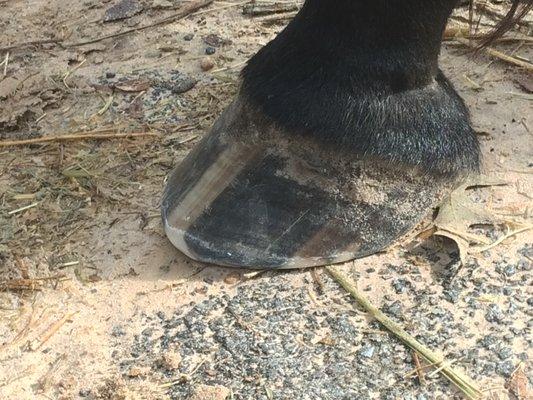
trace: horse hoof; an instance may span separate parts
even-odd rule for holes
[[[195,260],[225,266],[259,268],[302,268],[342,262],[372,254],[387,247],[414,228],[448,192],[454,179],[421,171],[415,168],[362,157],[338,146],[320,144],[307,137],[287,133],[237,99],[218,120],[213,129],[175,170],[169,178],[162,202],[162,216],[167,236],[178,249]]]

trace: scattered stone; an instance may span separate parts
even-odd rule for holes
[[[375,350],[375,347],[371,345],[369,345],[360,349],[358,353],[361,357],[368,358],[372,358],[374,354]]]
[[[123,19],[129,18],[143,11],[143,7],[141,3],[135,0],[122,0],[105,11],[103,22],[111,22]]]
[[[227,399],[230,395],[230,390],[224,386],[218,385],[211,386],[207,385],[200,385],[195,387],[193,393],[190,398],[190,400],[223,400]]]
[[[495,304],[490,304],[487,311],[485,315],[485,319],[489,322],[499,323],[503,321],[505,316],[504,315],[499,306]]]
[[[125,335],[126,333],[122,325],[115,325],[112,329],[111,335],[115,337],[120,337]]]
[[[512,361],[511,360],[507,360],[498,364],[496,370],[498,373],[506,377],[510,377],[515,369],[515,367]]]
[[[184,40],[187,41],[191,41],[194,37],[194,35],[192,34],[187,34],[184,36]]]
[[[129,376],[127,377],[133,378],[142,377],[147,375],[150,369],[148,367],[132,366],[128,371],[127,375]]]
[[[184,93],[192,89],[196,86],[197,82],[196,80],[184,74],[180,74],[176,76],[175,75],[174,79],[169,81],[160,83],[158,87],[170,90],[174,94],[179,94]]]
[[[229,285],[233,285],[240,281],[240,274],[235,272],[233,272],[229,274],[224,278],[224,282]]]
[[[401,318],[402,314],[402,309],[401,304],[399,301],[395,301],[395,302],[391,304],[384,307],[384,311],[392,316],[396,317],[397,318]]]
[[[213,60],[211,58],[207,57],[205,58],[203,58],[200,62],[200,66],[203,71],[207,71],[211,70],[214,66],[215,64]]]
[[[159,58],[161,55],[162,54],[160,50],[156,49],[152,49],[147,51],[144,53],[145,58]]]
[[[513,353],[511,348],[507,347],[501,347],[503,348],[499,349],[497,353],[499,358],[502,360],[505,360],[511,357]]]
[[[399,294],[406,293],[412,285],[411,282],[408,281],[404,279],[398,279],[392,282],[392,284],[397,294]]]
[[[176,370],[180,367],[182,359],[182,358],[179,352],[175,351],[171,351],[169,350],[164,353],[159,361],[159,363],[162,367],[168,371],[171,371]]]
[[[215,34],[209,34],[203,38],[204,43],[208,45],[209,46],[216,48],[221,47],[221,46],[231,44],[231,40],[224,39],[219,36]]]
[[[159,9],[169,9],[174,7],[174,4],[171,2],[167,0],[153,0],[152,3],[152,8]]]
[[[216,50],[214,47],[209,46],[209,47],[206,48],[205,52],[207,55],[211,55],[215,54]]]

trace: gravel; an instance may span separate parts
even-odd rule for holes
[[[115,356],[125,379],[136,379],[127,376],[131,366],[146,366],[164,382],[187,378],[168,389],[167,395],[172,399],[186,399],[194,394],[199,385],[230,388],[234,399],[394,399],[460,398],[454,388],[442,377],[429,378],[426,386],[420,386],[416,378],[405,378],[414,368],[411,351],[364,314],[354,309],[352,301],[328,275],[320,274],[323,283],[320,290],[308,272],[267,273],[251,281],[238,284],[234,294],[206,295],[206,300],[177,309],[174,314],[141,315],[143,328],[133,339],[122,337],[120,327],[115,327],[112,334],[118,342],[130,340],[128,353],[115,352]],[[451,278],[446,278],[445,265],[436,276],[423,276],[417,267],[407,264],[365,269],[354,273],[363,288],[381,286],[385,290],[378,305],[424,344],[444,354],[450,359],[460,359],[459,364],[475,381],[503,385],[521,360],[528,358],[526,353],[516,353],[515,349],[531,346],[530,327],[525,326],[531,300],[523,286],[525,271],[508,260],[501,259],[489,274],[490,282],[476,275],[477,264],[472,262]],[[163,368],[160,361],[163,353],[176,350],[179,363],[175,369]],[[509,266],[516,267],[512,278],[500,271],[508,271]],[[205,293],[217,281],[205,280]],[[434,254],[428,253],[428,258],[438,259]]]

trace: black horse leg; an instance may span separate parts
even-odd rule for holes
[[[222,265],[264,268],[298,268],[344,261],[373,253],[386,247],[413,228],[446,194],[461,176],[478,168],[479,158],[478,144],[469,123],[468,113],[462,101],[437,66],[444,26],[457,0],[307,0],[301,11],[282,33],[251,59],[244,70],[239,95],[215,124],[211,132],[172,174],[164,195],[162,210],[167,235],[175,246],[194,259]]]

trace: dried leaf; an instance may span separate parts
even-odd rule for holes
[[[8,77],[0,81],[0,99],[4,99],[14,94],[16,90],[20,84],[20,80],[13,77]]]
[[[471,243],[488,245],[491,241],[484,236],[473,233],[469,229],[474,225],[483,225],[481,224],[495,225],[503,222],[498,216],[488,211],[486,208],[472,200],[469,194],[469,190],[482,187],[500,186],[505,184],[504,182],[492,180],[486,177],[481,176],[474,181],[464,184],[450,194],[446,200],[441,205],[438,214],[434,221],[436,230],[434,234],[437,235],[447,237],[455,242],[459,249],[461,261],[465,263]]]
[[[506,385],[509,390],[520,400],[527,400],[533,398],[533,394],[530,390],[528,386],[528,379],[525,371],[525,367],[522,362],[513,373],[510,378]]]

